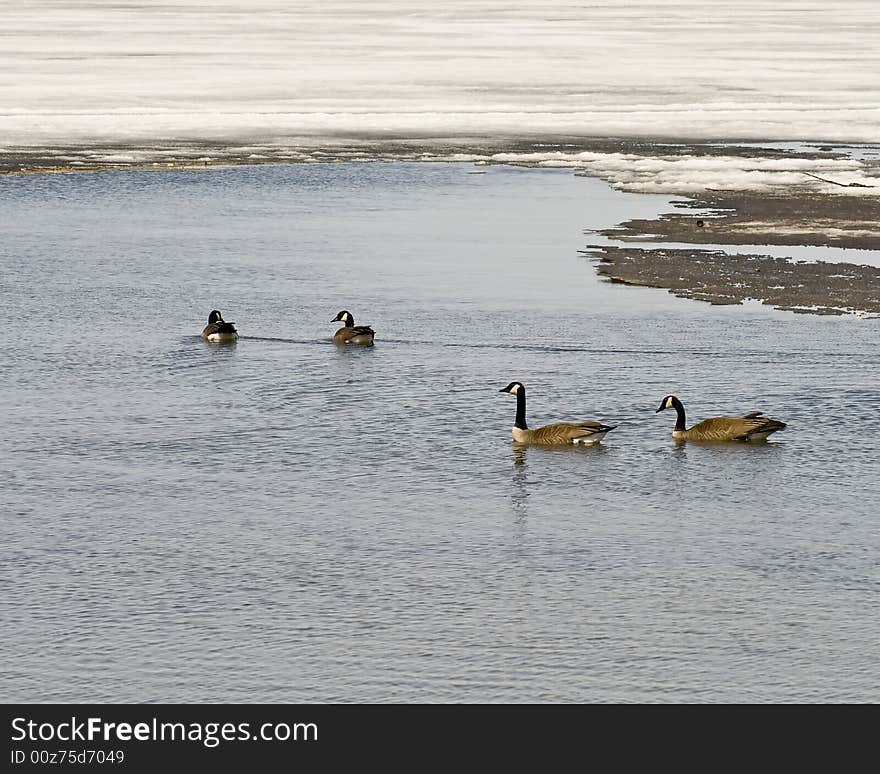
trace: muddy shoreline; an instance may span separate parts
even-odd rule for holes
[[[795,263],[779,257],[750,254],[730,254],[718,251],[677,249],[645,249],[618,247],[600,247],[583,251],[598,261],[597,273],[612,283],[665,288],[678,297],[721,305],[740,304],[748,300],[758,300],[777,309],[800,313],[827,315],[853,314],[880,315],[880,268],[846,263],[806,262]]]
[[[735,245],[744,244],[833,246],[837,247],[876,250],[880,249],[880,187],[876,196],[821,195],[805,190],[791,190],[783,195],[757,192],[713,193],[676,202],[676,211],[665,214],[655,220],[632,220],[599,232],[610,238],[621,241]]]
[[[715,193],[678,202],[677,211],[653,220],[633,220],[598,233],[621,242],[622,246],[590,246],[583,252],[597,261],[597,273],[611,282],[665,288],[678,297],[718,304],[740,304],[753,298],[777,309],[800,313],[839,315],[854,313],[871,316],[880,315],[880,268],[845,262],[797,262],[758,253],[730,253],[705,249],[702,245],[746,245],[815,246],[880,250],[880,196],[825,196],[803,191],[783,195],[730,193]],[[626,247],[628,241],[667,243],[654,249]],[[671,244],[694,244],[692,249],[667,247]]]

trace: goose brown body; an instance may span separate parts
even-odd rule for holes
[[[555,423],[529,430],[525,420],[525,386],[518,382],[513,382],[500,391],[515,395],[517,399],[517,410],[516,421],[512,431],[514,442],[522,444],[553,445],[592,444],[600,442],[608,432],[615,428],[596,421],[591,421]]]
[[[351,344],[372,345],[374,340],[375,332],[370,326],[360,326],[354,325],[354,319],[350,312],[344,310],[339,312],[337,316],[330,322],[342,322],[344,327],[337,330],[333,337],[333,341],[337,344]]]
[[[530,443],[544,445],[557,445],[587,443],[595,443],[599,441],[613,428],[595,421],[588,421],[575,423],[556,423],[533,429],[526,429],[514,428],[512,433],[515,440],[519,443]]]
[[[762,412],[758,411],[742,416],[723,416],[706,419],[687,429],[683,404],[676,396],[669,395],[662,400],[657,412],[673,407],[677,413],[677,421],[672,434],[676,440],[687,440],[709,442],[742,442],[763,441],[771,434],[786,428],[786,423],[767,416]]]
[[[239,335],[233,323],[224,321],[220,310],[212,310],[209,315],[208,324],[202,331],[201,336],[205,340],[217,343],[230,343],[238,340]]]

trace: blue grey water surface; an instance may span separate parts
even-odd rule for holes
[[[583,231],[665,211],[667,199],[616,193],[603,182],[560,171],[444,164],[368,163],[6,177],[1,180],[0,293],[3,301],[0,598],[0,684],[6,701],[239,702],[872,702],[880,700],[879,328],[876,321],[779,313],[760,305],[718,307],[676,299],[663,291],[601,283],[580,250],[590,239]],[[653,412],[667,392],[679,395],[692,418],[762,409],[790,424],[766,445],[675,446],[670,434],[675,417]],[[516,449],[510,443],[515,401],[497,391],[515,378],[527,384],[531,423],[592,418],[619,425],[598,449]],[[340,308],[378,331],[373,349],[338,349],[330,340]],[[213,307],[237,323],[243,338],[234,346],[210,345],[197,337]]]

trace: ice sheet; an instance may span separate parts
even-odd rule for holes
[[[392,136],[508,135],[659,136],[682,138],[876,141],[880,134],[880,20],[874,0],[746,0],[577,3],[462,0],[440,3],[421,0],[293,2],[286,0],[163,0],[140,4],[95,0],[86,4],[39,0],[6,0],[0,34],[0,145],[101,141],[144,142],[160,139],[217,139],[376,134]]]

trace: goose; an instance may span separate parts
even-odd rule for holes
[[[373,329],[369,326],[355,326],[353,317],[350,312],[342,309],[331,322],[342,322],[344,327],[337,330],[333,337],[333,341],[337,344],[353,344],[372,345],[375,333]]]
[[[515,442],[521,444],[559,445],[578,444],[595,444],[600,442],[607,433],[615,428],[595,421],[588,421],[572,423],[556,423],[533,429],[528,428],[525,417],[526,393],[524,385],[519,382],[512,382],[498,392],[513,394],[517,399],[517,410],[515,423],[512,429],[512,435]]]
[[[672,435],[677,440],[688,440],[714,442],[751,441],[763,441],[772,433],[786,428],[786,423],[766,416],[760,410],[740,417],[723,416],[706,419],[686,430],[685,410],[680,400],[674,395],[665,396],[655,413],[672,408],[677,411],[677,420]]]
[[[221,312],[215,309],[210,312],[208,320],[208,324],[203,330],[200,337],[210,342],[221,343],[229,343],[234,342],[239,338],[238,333],[233,323],[224,321]]]

